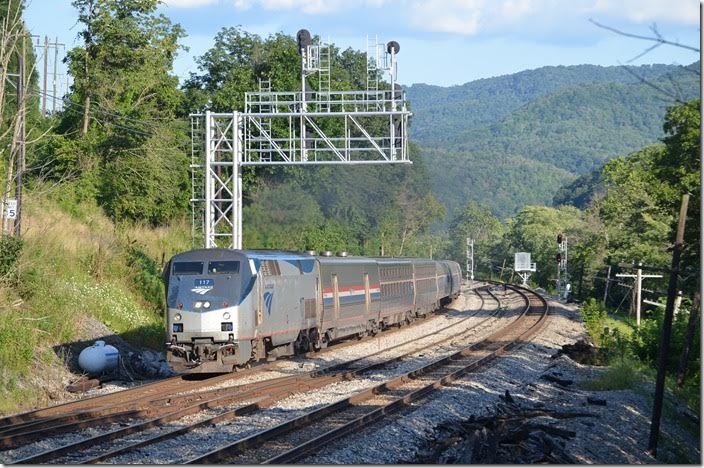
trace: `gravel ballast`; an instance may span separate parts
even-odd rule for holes
[[[565,412],[587,412],[595,414],[595,418],[579,418],[560,421],[559,427],[576,432],[576,436],[566,442],[564,450],[581,463],[612,464],[656,463],[682,461],[682,453],[688,453],[692,463],[701,460],[699,441],[674,421],[663,417],[660,453],[657,460],[646,453],[651,409],[650,399],[642,392],[627,390],[597,392],[578,389],[578,382],[592,379],[606,370],[598,367],[581,365],[564,356],[551,358],[561,346],[585,337],[586,333],[575,306],[551,303],[552,316],[547,326],[535,340],[499,360],[489,371],[471,375],[443,389],[427,399],[413,404],[406,410],[343,440],[332,443],[316,454],[298,462],[312,464],[358,464],[417,463],[435,442],[436,428],[442,423],[465,420],[473,415],[477,417],[489,415],[507,390],[516,401],[530,407],[538,407]],[[564,387],[540,377],[547,374],[576,383]],[[588,399],[606,400],[606,406],[590,404]]]

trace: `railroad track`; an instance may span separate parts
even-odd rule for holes
[[[290,394],[321,387],[332,382],[350,378],[358,373],[370,370],[403,358],[412,353],[407,353],[397,358],[367,366],[362,365],[354,370],[354,366],[385,352],[407,345],[418,339],[412,339],[385,349],[371,355],[300,375],[273,379],[239,386],[235,388],[227,388],[195,393],[177,395],[150,401],[150,414],[159,411],[163,412],[160,416],[123,427],[74,443],[69,444],[20,461],[34,463],[53,459],[68,453],[75,452],[108,441],[151,429],[183,417],[214,407],[221,407],[237,403],[241,405],[223,416],[219,415],[202,423],[212,423],[249,413],[268,406]],[[475,313],[458,322],[435,331],[434,334],[459,325],[483,310],[484,302],[482,297],[482,306]],[[265,393],[269,398],[258,398],[255,405],[244,404],[249,400]],[[34,439],[46,434],[46,429],[33,434]],[[186,429],[187,433],[203,424],[194,424]],[[64,431],[71,428],[69,424],[55,429],[59,431]],[[23,434],[14,438],[16,442],[20,441]],[[166,436],[179,434],[175,433]]]
[[[83,458],[81,462],[96,462],[188,432],[200,427],[213,424],[257,411],[268,406],[290,394],[321,387],[330,383],[351,377],[405,358],[421,350],[444,343],[457,336],[452,335],[388,360],[368,365],[361,365],[366,360],[375,355],[367,356],[306,374],[275,379],[237,387],[237,389],[227,388],[170,397],[159,400],[150,399],[150,408],[143,411],[157,412],[158,416],[86,439],[16,461],[20,463],[35,463],[55,459],[108,441],[157,428],[171,421],[212,408],[227,407],[225,411],[183,427],[160,432],[154,432],[122,447],[102,452],[87,459]],[[477,290],[483,304],[478,311],[485,310],[484,304],[490,299],[497,303],[496,311],[481,322],[486,322],[502,309],[500,300],[490,291]],[[432,334],[438,334],[443,331],[457,326],[471,317],[467,317],[462,321],[437,330]],[[406,345],[415,340],[410,340],[374,354],[381,354]],[[77,460],[69,459],[72,464]]]
[[[223,462],[240,464],[261,463],[290,463],[313,453],[325,445],[356,430],[364,428],[390,414],[397,411],[486,364],[508,350],[528,340],[538,333],[547,320],[549,308],[546,300],[531,291],[513,288],[526,298],[526,307],[519,317],[510,324],[480,342],[419,368],[357,393],[344,399],[318,409],[274,427],[230,443],[201,456],[191,459],[187,463],[206,463]]]
[[[140,401],[147,401],[151,398],[163,397],[173,393],[194,390],[200,387],[213,386],[224,382],[238,380],[251,374],[275,370],[282,360],[269,363],[264,362],[236,372],[200,379],[199,375],[181,375],[107,394],[98,395],[49,407],[0,418],[0,449],[7,448],[3,443],[3,436],[10,433],[16,433],[24,428],[37,427],[61,417],[75,421],[100,417],[107,418],[108,413],[116,413],[120,409],[128,410],[129,406],[122,406],[125,402]],[[328,353],[336,351],[375,339],[375,337],[368,336],[361,339],[349,339],[335,343],[333,347],[296,356],[303,358],[318,358]],[[405,330],[420,326],[435,316],[431,313],[425,317],[417,319],[411,324],[406,326]],[[398,327],[380,332],[381,337],[395,334],[401,327],[400,323]]]

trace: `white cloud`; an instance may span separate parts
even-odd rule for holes
[[[698,15],[698,0],[528,0],[415,0],[408,3],[406,18],[410,25],[425,31],[451,33],[470,36],[482,34],[499,34],[514,33],[540,36],[552,32],[561,31],[570,34],[579,34],[577,30],[583,30],[589,17],[620,24],[629,23],[641,24],[648,23],[687,25],[697,25],[699,20]]]
[[[473,35],[477,33],[484,5],[484,0],[432,0],[428,1],[416,1],[411,4],[410,19],[412,24],[426,31],[452,33],[467,35]]]
[[[699,0],[670,0],[666,1],[658,0],[596,0],[592,9],[594,13],[606,14],[610,17],[620,17],[636,23],[671,23],[685,25],[697,25],[699,21]]]
[[[240,10],[247,10],[255,6],[260,7],[268,11],[287,11],[296,10],[305,14],[314,15],[319,15],[339,13],[350,10],[355,10],[361,8],[380,8],[389,0],[365,0],[361,1],[343,0],[234,0],[235,7]]]
[[[234,5],[237,10],[241,10],[242,11],[250,9],[252,6],[252,0],[234,0]]]
[[[219,0],[162,0],[163,3],[170,7],[179,8],[195,8],[204,6],[216,3]]]

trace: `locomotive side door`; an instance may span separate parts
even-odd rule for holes
[[[262,283],[262,278],[260,275],[256,282],[257,286],[257,300],[255,312],[255,322],[254,320],[255,328],[255,335],[256,335],[263,321],[263,308],[264,298],[263,300],[264,289]]]

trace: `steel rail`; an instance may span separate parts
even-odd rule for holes
[[[264,464],[277,464],[290,463],[315,452],[326,444],[346,435],[357,429],[362,429],[389,415],[402,409],[411,403],[427,396],[434,391],[450,383],[455,381],[474,370],[493,360],[498,356],[530,339],[540,331],[547,321],[549,310],[549,306],[543,298],[539,296],[544,305],[544,311],[536,322],[523,332],[514,340],[501,346],[493,352],[468,365],[425,386],[396,399],[345,424],[322,435],[297,446],[279,455],[265,460]]]
[[[167,413],[168,419],[155,418],[157,422],[167,422],[181,415],[192,414],[193,406],[187,406],[194,401],[206,401],[213,406],[220,406],[253,398],[267,391],[277,397],[270,404],[290,394],[323,386],[334,381],[338,381],[369,369],[381,366],[384,362],[374,364],[352,372],[339,373],[327,378],[328,381],[319,380],[310,382],[305,381],[340,369],[357,362],[408,344],[416,340],[430,336],[456,326],[473,317],[484,308],[480,307],[477,312],[455,323],[442,328],[424,336],[398,344],[367,356],[313,371],[306,374],[278,378],[242,385],[236,388],[235,393],[231,388],[227,388],[222,391],[216,390],[184,395],[180,398],[176,396],[165,396],[161,402],[167,405],[160,409],[153,408],[155,402],[161,401],[148,397],[140,398],[145,402],[152,404],[152,408],[148,408],[144,413],[134,413],[135,410],[123,412],[124,417],[150,415]],[[110,439],[118,438],[142,429],[152,428],[154,424],[150,420],[147,426],[138,423],[126,428],[104,434]],[[64,431],[71,428],[86,427],[91,424],[78,423],[64,424],[52,429],[39,431],[33,435],[35,440],[40,433],[56,432],[53,429]],[[27,441],[30,435],[22,433],[14,436],[16,441]],[[75,449],[80,449],[81,442],[69,445]],[[178,411],[173,411],[174,404],[183,408]],[[47,457],[51,458],[51,450],[42,455]],[[101,418],[93,418],[90,423],[99,422]],[[401,357],[420,351],[416,349]],[[106,439],[102,438],[98,440],[91,439],[94,443]],[[387,362],[392,362],[400,359],[397,357]],[[290,387],[295,383],[297,387]],[[427,347],[437,344],[433,343]],[[482,297],[482,307],[484,302]]]
[[[107,394],[98,395],[10,416],[0,419],[0,448],[12,446],[2,439],[30,428],[50,428],[71,421],[76,422],[136,408],[131,402],[149,402],[151,398],[167,397],[174,393],[183,393],[185,384],[191,390],[195,388],[214,385],[230,380],[236,380],[249,374],[274,370],[278,362],[258,364],[248,369],[241,369],[237,372],[220,375],[199,381],[185,379],[188,374],[174,377]],[[334,347],[293,356],[307,358],[316,357],[354,345],[376,337],[366,337],[360,340],[348,339],[344,341],[333,342]],[[414,321],[407,328],[420,326],[436,314],[427,314],[427,316]],[[379,332],[384,335],[389,336],[399,331],[388,329]],[[61,420],[62,415],[67,421]],[[127,406],[124,402],[130,402]],[[79,425],[75,427],[87,427]]]
[[[231,419],[239,415],[236,410],[230,410],[187,426],[153,436],[143,440],[134,442],[125,446],[116,448],[81,461],[78,463],[97,463],[138,448],[189,432],[197,428]],[[293,393],[320,388],[331,383],[350,378],[361,373],[395,362],[423,350],[456,338],[456,336],[451,336],[442,340],[411,351],[402,355],[385,361],[335,375],[324,381],[317,380],[307,389],[299,387],[292,390],[287,386],[288,382],[277,383],[278,393],[275,391],[268,394],[270,398],[266,401],[272,404]],[[378,354],[387,352],[394,348],[409,344],[417,338],[383,350],[373,354],[350,362],[366,359]],[[475,314],[466,319],[433,332],[433,334],[456,326],[477,314]],[[495,312],[501,311],[501,301],[493,295],[489,293],[499,305]],[[494,313],[475,326],[475,328],[493,317]],[[478,310],[483,310],[485,301],[479,293],[482,304]],[[256,389],[256,394],[262,394],[262,389]],[[267,404],[260,404],[259,409],[264,408]],[[425,338],[432,335],[428,334],[420,338]],[[348,362],[340,365],[350,364]]]
[[[189,461],[189,463],[212,463],[237,454],[254,447],[262,442],[267,441],[279,435],[287,434],[295,429],[306,427],[326,416],[346,409],[359,407],[359,403],[388,392],[404,384],[412,381],[442,366],[452,365],[455,360],[469,356],[474,352],[487,348],[510,331],[516,329],[516,323],[522,321],[532,308],[531,301],[519,291],[525,297],[526,307],[517,319],[511,322],[509,326],[503,328],[486,339],[467,347],[449,356],[436,360],[413,371],[405,373],[381,384],[357,393],[351,396],[306,414],[221,447]],[[488,349],[488,354],[457,371],[453,372],[438,379],[418,392],[414,392],[396,401],[401,401],[405,398],[412,401],[452,380],[456,380],[459,376],[492,360],[524,335],[523,330],[520,335],[512,341],[506,343],[498,342],[498,348],[492,350]],[[547,317],[548,308],[546,303],[546,308],[540,319],[528,329],[541,322],[542,317]],[[392,410],[404,403],[392,402],[393,406],[388,409]],[[384,414],[385,410],[381,407],[378,414]],[[251,458],[245,460],[251,463]]]

